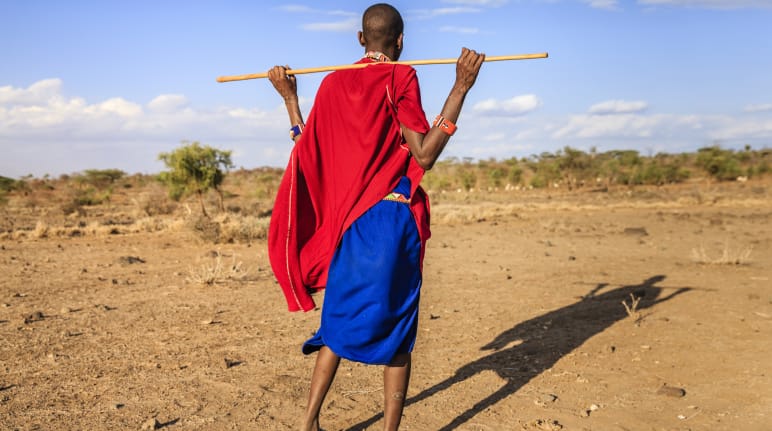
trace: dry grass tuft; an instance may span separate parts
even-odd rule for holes
[[[632,293],[630,294],[631,302],[629,306],[626,301],[627,300],[623,300],[622,303],[629,317],[635,317],[637,321],[639,314],[637,308],[641,298],[640,296],[636,296]]]
[[[248,270],[244,268],[241,261],[237,261],[235,254],[231,256],[231,260],[230,264],[223,264],[223,254],[217,251],[211,262],[204,263],[199,268],[190,268],[186,281],[196,284],[209,285],[214,285],[230,281],[240,281],[246,278]]]
[[[37,239],[46,238],[49,236],[49,232],[50,230],[48,225],[44,221],[39,220],[36,224],[35,228],[32,233],[32,236]]]
[[[703,246],[692,249],[692,260],[698,264],[717,265],[749,265],[751,262],[750,258],[752,253],[752,247],[746,247],[735,249],[730,248],[728,243],[725,243],[723,250],[721,252],[720,256],[714,258],[710,256]]]
[[[627,301],[623,299],[622,304],[625,309],[628,316],[633,319],[633,324],[636,326],[640,326],[646,316],[641,313],[638,309],[638,306],[643,296],[638,296],[630,292],[631,303],[628,305]]]
[[[235,242],[248,244],[258,240],[266,239],[270,221],[270,217],[243,216],[239,215],[230,215],[220,221],[220,242],[232,243]]]

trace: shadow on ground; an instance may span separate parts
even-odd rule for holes
[[[484,371],[495,371],[505,382],[503,386],[478,402],[472,407],[454,418],[439,430],[446,431],[455,429],[486,409],[516,392],[534,378],[554,366],[556,362],[591,338],[617,322],[630,316],[621,302],[627,300],[628,304],[632,302],[631,294],[634,298],[640,298],[637,307],[638,313],[690,290],[688,287],[668,288],[656,286],[667,278],[663,274],[651,277],[638,285],[630,285],[608,290],[609,283],[598,283],[590,292],[575,303],[518,324],[500,334],[489,343],[480,348],[485,351],[492,350],[490,354],[459,368],[453,376],[426,389],[406,401],[406,406],[422,401]],[[371,426],[382,418],[382,413],[350,427],[347,431],[359,431]],[[666,290],[671,292],[663,296]]]

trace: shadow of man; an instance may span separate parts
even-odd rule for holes
[[[553,366],[556,362],[591,338],[616,322],[629,316],[621,302],[633,298],[638,298],[637,311],[648,308],[691,290],[687,287],[676,288],[667,296],[661,296],[664,288],[655,286],[666,278],[663,274],[649,278],[640,284],[621,287],[601,293],[609,285],[605,283],[599,284],[577,302],[518,324],[500,335],[480,349],[494,352],[459,368],[454,375],[406,400],[406,406],[418,402],[487,370],[496,372],[506,382],[503,386],[455,418],[439,430],[444,431],[455,429],[481,412],[517,391],[535,377]],[[382,413],[349,428],[348,431],[362,430],[380,420]]]

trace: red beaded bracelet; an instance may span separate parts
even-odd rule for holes
[[[438,115],[433,122],[433,126],[438,128],[450,136],[454,134],[458,127],[452,122],[446,119],[442,115]]]

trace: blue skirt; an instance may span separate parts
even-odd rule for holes
[[[303,353],[308,354],[318,350],[325,345],[342,358],[363,363],[388,365],[397,354],[411,352],[416,339],[419,301],[422,278],[420,268],[420,252],[421,244],[416,224],[408,203],[397,200],[381,200],[355,221],[345,233],[330,265],[322,310],[320,330],[303,345]],[[410,181],[404,176],[393,192],[409,199]]]

